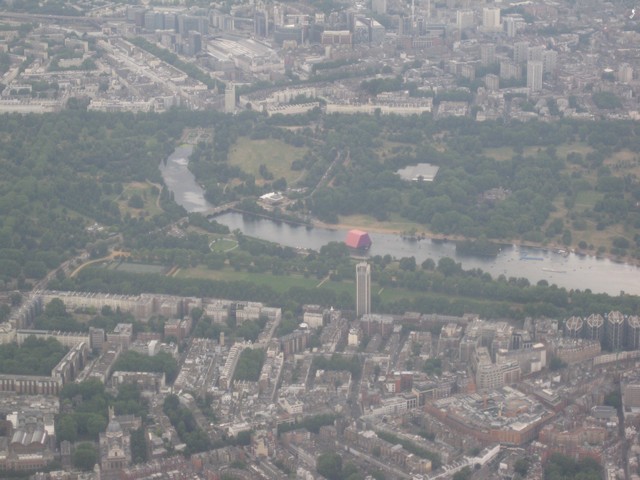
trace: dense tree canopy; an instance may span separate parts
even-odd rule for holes
[[[43,339],[39,339],[32,336],[26,338],[21,347],[14,343],[0,345],[0,373],[7,374],[30,375],[36,375],[49,376],[52,370],[59,362],[69,349],[53,338]]]
[[[569,457],[559,454],[553,454],[550,458],[544,470],[544,476],[545,480],[599,480],[602,476],[602,467],[598,462],[591,458],[586,458],[576,461]]]
[[[167,383],[172,383],[178,373],[179,369],[177,362],[171,355],[165,352],[160,352],[153,356],[138,353],[130,350],[120,355],[113,367],[114,371],[160,372],[165,373]]]

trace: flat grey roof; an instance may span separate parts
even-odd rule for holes
[[[420,178],[423,181],[433,182],[439,170],[439,167],[428,163],[422,163],[415,165],[406,167],[395,172],[404,180],[409,181],[418,181]]]

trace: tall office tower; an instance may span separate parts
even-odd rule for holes
[[[584,323],[582,318],[578,316],[571,316],[565,323],[565,328],[564,326],[566,336],[573,339],[582,338],[583,336],[582,332]]]
[[[520,66],[513,62],[506,60],[502,60],[500,63],[500,70],[499,75],[501,79],[508,79],[510,78],[521,79],[522,74],[522,70]]]
[[[387,12],[387,0],[372,0],[371,7],[373,12],[377,14],[386,14]]]
[[[225,103],[224,101],[225,109],[225,113],[235,113],[236,105],[236,100],[235,85],[232,83],[227,83],[225,90]]]
[[[527,86],[531,92],[538,92],[542,90],[543,68],[543,63],[540,61],[528,61],[527,64]]]
[[[362,315],[371,313],[371,297],[370,293],[371,285],[371,268],[369,264],[365,262],[361,262],[356,265],[356,313],[357,317],[361,317]]]
[[[635,315],[627,317],[627,332],[626,337],[627,343],[627,347],[633,350],[640,350],[640,317]]]
[[[491,91],[495,91],[499,90],[500,81],[500,77],[498,75],[492,74],[487,74],[484,78],[485,86],[487,89]]]
[[[456,25],[459,30],[463,30],[472,27],[474,24],[474,14],[472,10],[458,10],[456,13]]]
[[[556,70],[557,64],[558,53],[553,50],[545,50],[542,57],[544,74],[554,74]]]
[[[586,321],[586,327],[584,331],[586,339],[595,340],[601,341],[603,337],[604,333],[604,318],[599,314],[591,314]]]
[[[495,44],[482,44],[480,47],[480,51],[481,65],[487,67],[493,65],[496,61],[495,55],[496,49]]]
[[[622,63],[618,69],[617,76],[618,80],[622,83],[630,83],[633,79],[633,67],[627,63]]]
[[[512,16],[508,16],[504,18],[503,22],[505,26],[507,37],[512,38],[516,36],[518,28],[518,24],[520,23],[518,18]]]
[[[529,42],[524,41],[522,42],[515,42],[513,49],[513,59],[514,63],[519,64],[523,64],[527,62],[528,58]]]
[[[482,26],[485,31],[500,31],[501,27],[500,8],[496,7],[483,7],[483,21]]]
[[[623,342],[625,331],[625,319],[623,314],[619,311],[611,311],[607,316],[607,320],[605,329],[606,331],[606,339],[607,347],[612,351],[619,351],[624,347]]]
[[[527,55],[527,60],[530,61],[543,61],[543,54],[545,50],[545,46],[541,45],[537,45],[535,46],[531,46],[528,48]]]

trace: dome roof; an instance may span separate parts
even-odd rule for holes
[[[107,427],[106,432],[107,434],[112,433],[120,433],[123,431],[122,430],[121,426],[117,420],[113,419],[111,419]]]

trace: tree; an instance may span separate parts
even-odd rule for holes
[[[472,471],[470,467],[466,466],[461,470],[457,472],[452,476],[453,480],[468,480],[470,479],[472,475]]]
[[[86,421],[86,429],[87,433],[93,437],[97,437],[99,433],[105,430],[107,426],[107,420],[102,415],[96,414],[90,414]]]
[[[45,312],[44,312],[47,317],[65,317],[68,315],[64,304],[62,300],[58,298],[53,298],[45,307]]]
[[[66,440],[73,443],[77,440],[78,432],[78,428],[77,423],[72,416],[64,416],[60,421],[57,430],[57,435],[59,440],[62,441]]]
[[[526,475],[530,467],[531,462],[530,458],[526,457],[524,457],[517,460],[516,461],[514,465],[514,469],[515,473],[519,474],[522,478],[526,478]]]
[[[578,462],[567,456],[558,453],[552,454],[544,470],[544,478],[550,480],[560,479],[565,480],[598,480],[602,478],[602,466],[595,460],[591,458],[583,458]]]
[[[428,258],[422,262],[421,267],[423,270],[427,270],[430,271],[434,270],[436,266],[434,260],[430,258]]]
[[[415,271],[416,269],[416,262],[415,257],[411,256],[413,257],[407,257],[403,258],[399,261],[399,265],[400,269],[407,271]]]
[[[93,443],[84,442],[77,446],[73,456],[73,463],[76,467],[86,471],[89,471],[93,469],[98,459],[98,453],[96,448]]]
[[[549,364],[549,369],[552,371],[557,371],[562,369],[566,367],[567,363],[562,360],[558,357],[554,355],[550,357]]]
[[[620,409],[622,405],[622,401],[621,396],[619,391],[616,391],[609,393],[605,396],[604,401],[605,405],[613,407],[617,409]]]
[[[448,257],[443,257],[438,261],[437,270],[446,276],[450,276],[461,271],[461,264],[457,263],[452,259]]]
[[[603,109],[613,109],[622,107],[622,103],[618,97],[612,92],[605,91],[603,92],[597,92],[592,95],[592,99],[594,103],[598,108]]]
[[[338,453],[332,452],[327,452],[320,455],[317,460],[317,471],[329,480],[342,480],[342,457]]]
[[[128,201],[127,204],[129,207],[137,209],[142,209],[144,206],[144,201],[142,197],[138,194],[133,194]]]

